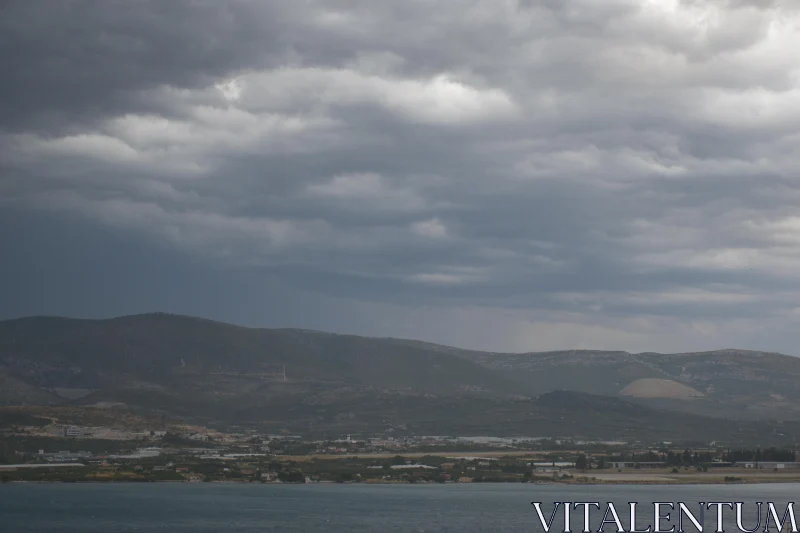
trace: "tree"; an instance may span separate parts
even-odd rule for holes
[[[278,479],[283,482],[288,483],[305,483],[305,476],[303,472],[299,471],[284,471],[278,474]]]
[[[683,464],[686,465],[691,465],[692,463],[692,454],[687,448],[683,453]]]
[[[340,473],[337,479],[337,483],[342,483],[349,482],[353,480],[353,476],[352,473],[347,472],[344,472]]]
[[[605,457],[600,457],[599,461],[598,462],[598,468],[600,469],[604,469],[606,468],[606,464]]]
[[[586,471],[587,467],[587,459],[585,455],[584,454],[580,454],[577,459],[576,462],[576,469],[577,469],[583,472]]]

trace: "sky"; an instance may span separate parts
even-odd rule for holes
[[[296,327],[362,335],[405,337],[492,351],[532,351],[581,348],[673,352],[736,347],[800,355],[800,64],[800,3],[793,0],[409,0],[159,0],[53,1],[5,0],[0,12],[0,320],[37,314],[100,318],[154,311],[188,314],[255,327]]]

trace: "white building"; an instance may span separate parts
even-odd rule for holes
[[[82,431],[80,427],[74,426],[62,426],[62,435],[65,437],[82,437]]]
[[[771,470],[776,469],[780,470],[789,469],[796,469],[800,468],[800,462],[788,462],[766,461],[737,463],[737,466],[743,466],[744,468],[767,469]]]

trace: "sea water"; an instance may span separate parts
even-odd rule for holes
[[[755,526],[756,501],[781,503],[783,508],[798,495],[800,484],[716,485],[655,486],[651,485],[594,485],[478,484],[414,485],[313,484],[299,485],[189,483],[31,484],[0,484],[0,533],[175,532],[181,533],[254,532],[312,532],[323,531],[335,533],[406,532],[543,532],[532,501],[552,504],[557,501],[583,501],[614,502],[623,512],[631,501],[641,502],[643,508],[652,508],[653,501],[696,503],[714,501],[746,502],[744,516],[749,520],[748,527]],[[734,514],[725,524],[725,531],[737,532]],[[573,521],[573,531],[580,531],[583,521],[577,514]],[[595,530],[603,516],[593,516],[592,523]],[[606,532],[615,532],[613,525],[606,525]],[[651,517],[640,517],[645,526]]]

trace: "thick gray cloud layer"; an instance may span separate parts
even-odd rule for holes
[[[98,315],[160,308],[260,325],[288,325],[420,338],[500,350],[594,347],[645,350],[701,349],[736,345],[796,352],[800,266],[800,189],[798,182],[800,123],[800,10],[796,2],[726,0],[513,0],[430,2],[218,0],[18,2],[0,7],[0,66],[7,82],[0,85],[0,204],[10,229],[0,240],[8,254],[6,315],[58,312]],[[72,255],[95,258],[61,265],[64,227],[96,232],[72,246]],[[84,287],[79,304],[61,288],[65,284]],[[158,271],[175,280],[167,302]],[[99,290],[98,272],[113,280]]]

